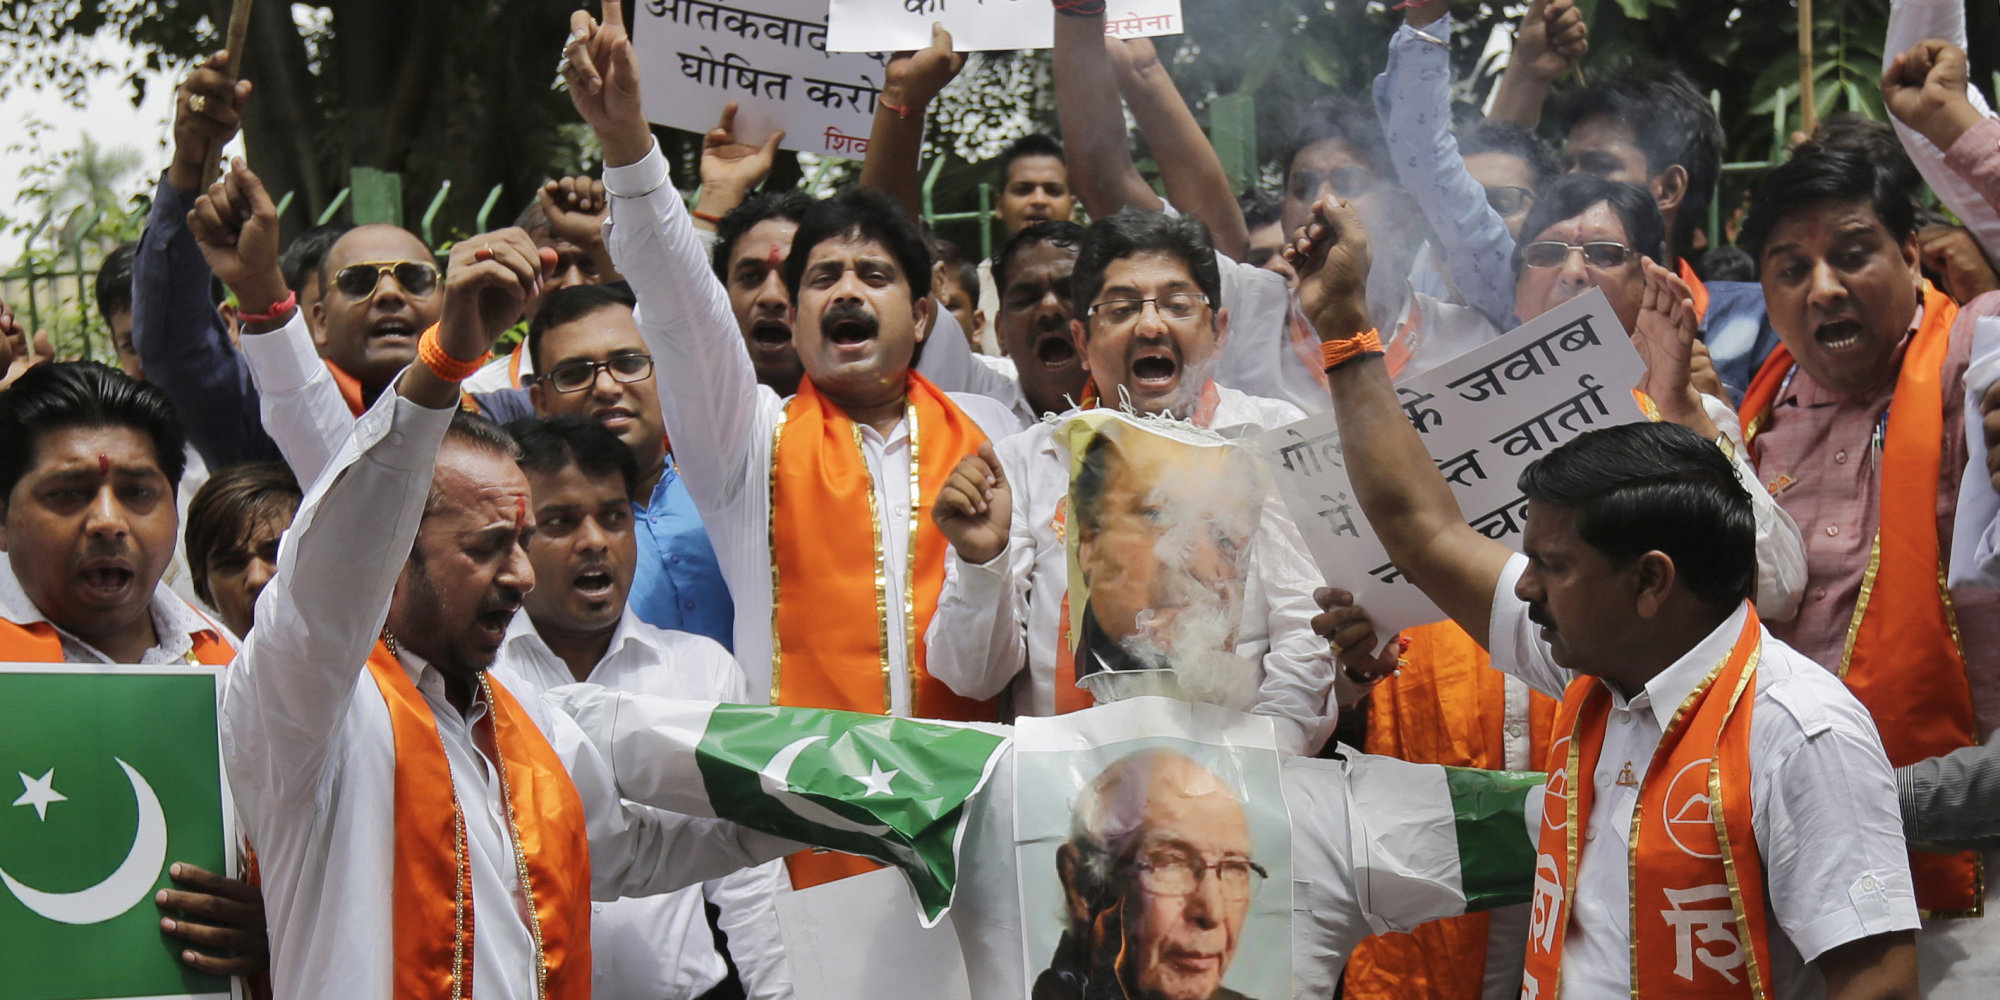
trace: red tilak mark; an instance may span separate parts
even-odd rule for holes
[[[1412,642],[1410,638],[1406,636],[1398,636],[1398,651],[1399,655],[1407,653],[1411,646]]]
[[[99,453],[97,456],[98,467],[100,471],[100,475],[107,476],[111,473],[112,461],[107,454]]]
[[[767,255],[767,267],[775,269],[781,265],[785,256],[781,244],[774,243],[770,245]]]
[[[528,513],[528,498],[517,496],[516,524],[517,533],[525,529]]]

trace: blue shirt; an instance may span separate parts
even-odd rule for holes
[[[710,638],[730,649],[733,645],[733,601],[691,495],[670,460],[646,507],[634,504],[638,558],[628,604],[642,622],[661,628],[689,632]]]
[[[1709,351],[1718,375],[1727,389],[1732,407],[1740,401],[1750,381],[1780,341],[1770,322],[1761,284],[1752,282],[1709,281],[1705,283],[1710,298],[1701,326],[1701,336]]]

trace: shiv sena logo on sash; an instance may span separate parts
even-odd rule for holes
[[[1629,842],[1633,996],[1669,996],[1702,1000],[1765,999],[1771,992],[1764,877],[1751,820],[1749,740],[1761,636],[1758,615],[1746,605],[1744,624],[1732,648],[1678,708],[1649,764],[1633,814]],[[1571,916],[1585,827],[1590,819],[1593,783],[1576,778],[1596,773],[1612,699],[1604,683],[1586,676],[1572,683],[1565,695],[1550,750],[1521,995],[1526,1000],[1552,998],[1559,992],[1563,943]]]

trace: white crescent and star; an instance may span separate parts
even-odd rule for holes
[[[877,836],[890,832],[890,826],[859,823],[792,792],[789,780],[789,772],[797,758],[813,744],[827,739],[826,735],[815,735],[802,738],[786,746],[773,756],[759,774],[760,786],[764,792],[800,818],[832,829]],[[850,776],[868,786],[870,790],[863,795],[876,794],[879,781],[880,794],[889,794],[888,784],[897,772],[881,773],[878,763],[870,777]]]
[[[122,915],[149,897],[167,858],[167,827],[160,801],[145,778],[124,760],[113,758],[124,771],[132,787],[137,807],[137,822],[133,842],[124,860],[107,878],[85,889],[63,893],[44,892],[24,884],[2,869],[0,880],[26,908],[47,919],[74,925],[102,923]],[[21,774],[26,790],[14,805],[34,805],[44,817],[47,803],[68,800],[54,791],[52,770],[36,780]]]
[[[17,772],[23,784],[24,793],[11,804],[15,806],[31,806],[35,808],[39,821],[46,821],[47,806],[55,802],[67,801],[67,797],[53,789],[53,767],[38,778],[32,778],[24,772]]]

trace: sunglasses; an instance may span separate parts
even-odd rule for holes
[[[609,371],[616,382],[631,383],[643,380],[653,372],[653,359],[649,354],[620,354],[603,361],[577,361],[560,364],[541,378],[559,393],[581,392],[595,384],[598,372]]]
[[[1637,256],[1637,251],[1621,243],[1602,241],[1579,245],[1558,241],[1542,241],[1529,244],[1522,249],[1522,264],[1534,268],[1554,268],[1563,266],[1572,252],[1581,252],[1587,265],[1593,269],[1604,270],[1614,269],[1624,265]]]
[[[373,261],[354,264],[341,268],[335,275],[334,286],[349,298],[359,300],[371,297],[378,288],[382,275],[391,275],[406,294],[420,297],[427,296],[437,289],[440,273],[434,265],[425,262],[407,261]]]

